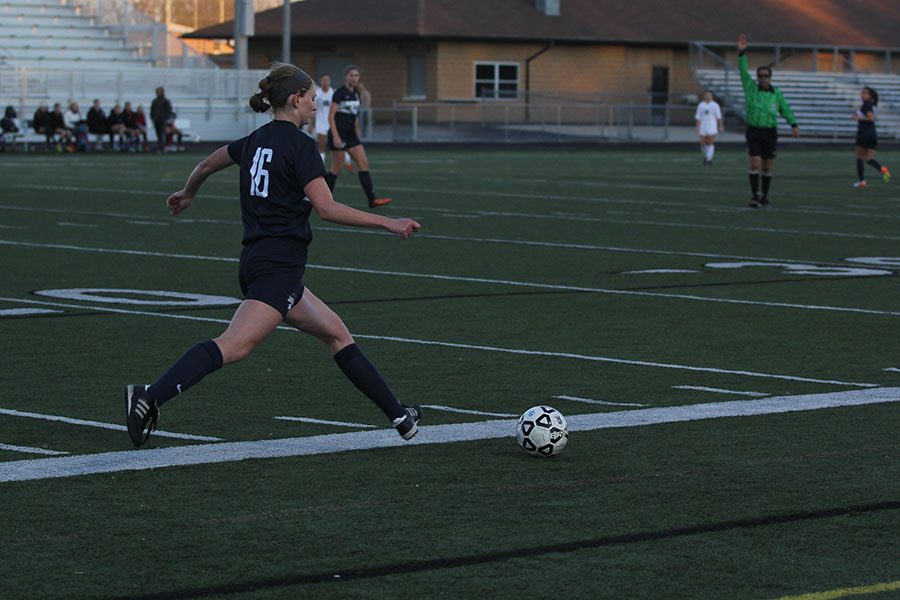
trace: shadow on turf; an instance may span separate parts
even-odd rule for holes
[[[686,536],[815,520],[900,509],[900,499],[877,503],[773,515],[755,518],[724,521],[686,527],[609,536],[572,542],[441,559],[410,561],[359,569],[302,575],[288,575],[233,583],[138,595],[118,596],[124,598],[147,600],[180,599],[228,595],[293,586],[368,579],[385,576],[454,568],[539,556],[555,553],[565,553],[588,549],[676,538]]]

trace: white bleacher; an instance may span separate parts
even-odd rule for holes
[[[81,69],[146,68],[152,66],[152,61],[141,57],[137,48],[129,46],[124,36],[114,33],[107,27],[97,22],[94,17],[83,15],[78,7],[55,0],[0,0],[0,68],[27,69]]]
[[[860,104],[859,91],[865,85],[869,85],[878,91],[881,99],[878,109],[878,123],[879,137],[883,139],[900,139],[900,76],[887,74],[811,72],[775,70],[772,84],[781,89],[796,115],[802,134],[822,137],[851,138],[855,135],[857,124],[850,116]],[[711,90],[738,114],[743,115],[743,92],[738,71],[734,69],[727,71],[719,69],[696,69],[695,76],[699,84]],[[789,127],[782,118],[779,125],[779,130],[788,133]]]

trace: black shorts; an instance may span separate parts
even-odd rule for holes
[[[344,151],[362,144],[357,134],[355,125],[348,127],[338,127],[338,133],[344,145],[339,148],[334,146],[333,134],[330,129],[327,135],[327,140],[328,148],[333,151]]]
[[[856,146],[858,146],[867,149],[877,149],[877,133],[874,131],[858,131],[856,137]]]
[[[746,139],[749,156],[759,156],[765,160],[775,159],[776,155],[778,135],[777,128],[764,128],[748,127],[746,133]]]
[[[308,246],[301,241],[291,238],[261,238],[246,245],[241,253],[239,272],[239,283],[245,299],[258,300],[274,308],[284,315],[301,299],[303,292],[302,278],[306,265]]]

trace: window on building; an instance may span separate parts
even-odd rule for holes
[[[475,66],[475,98],[482,98],[507,99],[517,98],[519,87],[519,63],[499,63],[477,62]]]
[[[426,86],[426,56],[412,55],[407,57],[406,99],[425,99],[427,95]]]

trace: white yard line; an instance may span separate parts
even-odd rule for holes
[[[62,313],[63,311],[49,309],[29,308],[12,308],[10,309],[0,309],[0,317],[19,316],[49,314]]]
[[[896,372],[900,372],[900,368],[897,368],[890,367],[882,369],[883,371]]]
[[[293,457],[382,448],[453,443],[459,442],[507,438],[515,435],[515,419],[428,426],[420,426],[418,436],[405,443],[393,429],[385,429],[307,437],[136,450],[40,459],[0,462],[0,482],[25,481],[193,465],[223,463],[255,459]],[[734,417],[743,417],[896,402],[900,401],[900,388],[878,388],[874,389],[715,403],[567,416],[568,428],[573,432],[630,427]],[[576,452],[578,436],[571,436],[569,452]]]
[[[68,452],[49,450],[48,449],[25,446],[21,446],[8,444],[0,443],[0,451],[8,451],[24,453],[47,455],[52,456],[65,455],[69,454]]]
[[[848,307],[841,307],[780,302],[707,297],[685,294],[668,293],[575,286],[483,278],[356,268],[309,264],[308,268],[334,271],[451,281],[492,284],[541,289],[588,292],[613,295],[674,299],[703,302],[784,308],[818,311],[889,316],[900,316],[900,312]],[[0,245],[42,248],[117,254],[237,263],[239,258],[223,257],[144,251],[86,247],[64,244],[45,244],[7,240],[0,240]]]
[[[423,408],[428,408],[434,410],[455,413],[468,414],[486,416],[511,418],[518,417],[518,415],[506,413],[489,412],[469,409],[464,409],[440,405],[423,404]]]
[[[610,406],[629,407],[645,407],[647,404],[619,402],[613,402],[586,398],[566,395],[553,396],[554,399],[559,399],[572,401],[589,404]]]
[[[853,382],[758,372],[645,361],[571,353],[509,348],[433,340],[353,333],[358,338],[412,344],[532,356],[539,356],[640,366],[753,377],[856,387],[878,387],[878,384]],[[23,303],[125,314],[228,324],[230,320],[207,317],[113,308],[102,306],[82,305],[0,297],[0,301]],[[282,325],[276,328],[280,330],[296,332],[294,328]]]
[[[718,388],[698,386],[680,385],[671,387],[674,389],[700,391],[725,394],[746,396],[759,398],[768,396],[770,394],[748,391],[740,391]]]
[[[93,427],[121,431],[127,431],[127,426],[110,423],[51,415],[0,408],[0,415],[29,418],[51,421],[62,422],[67,424]],[[154,431],[153,435],[170,438],[197,441],[222,442],[222,438],[169,432],[165,431]]]
[[[282,416],[277,416],[273,419],[280,420],[298,422],[339,426],[358,428],[375,428],[375,425],[348,422],[334,421],[304,417]]]

